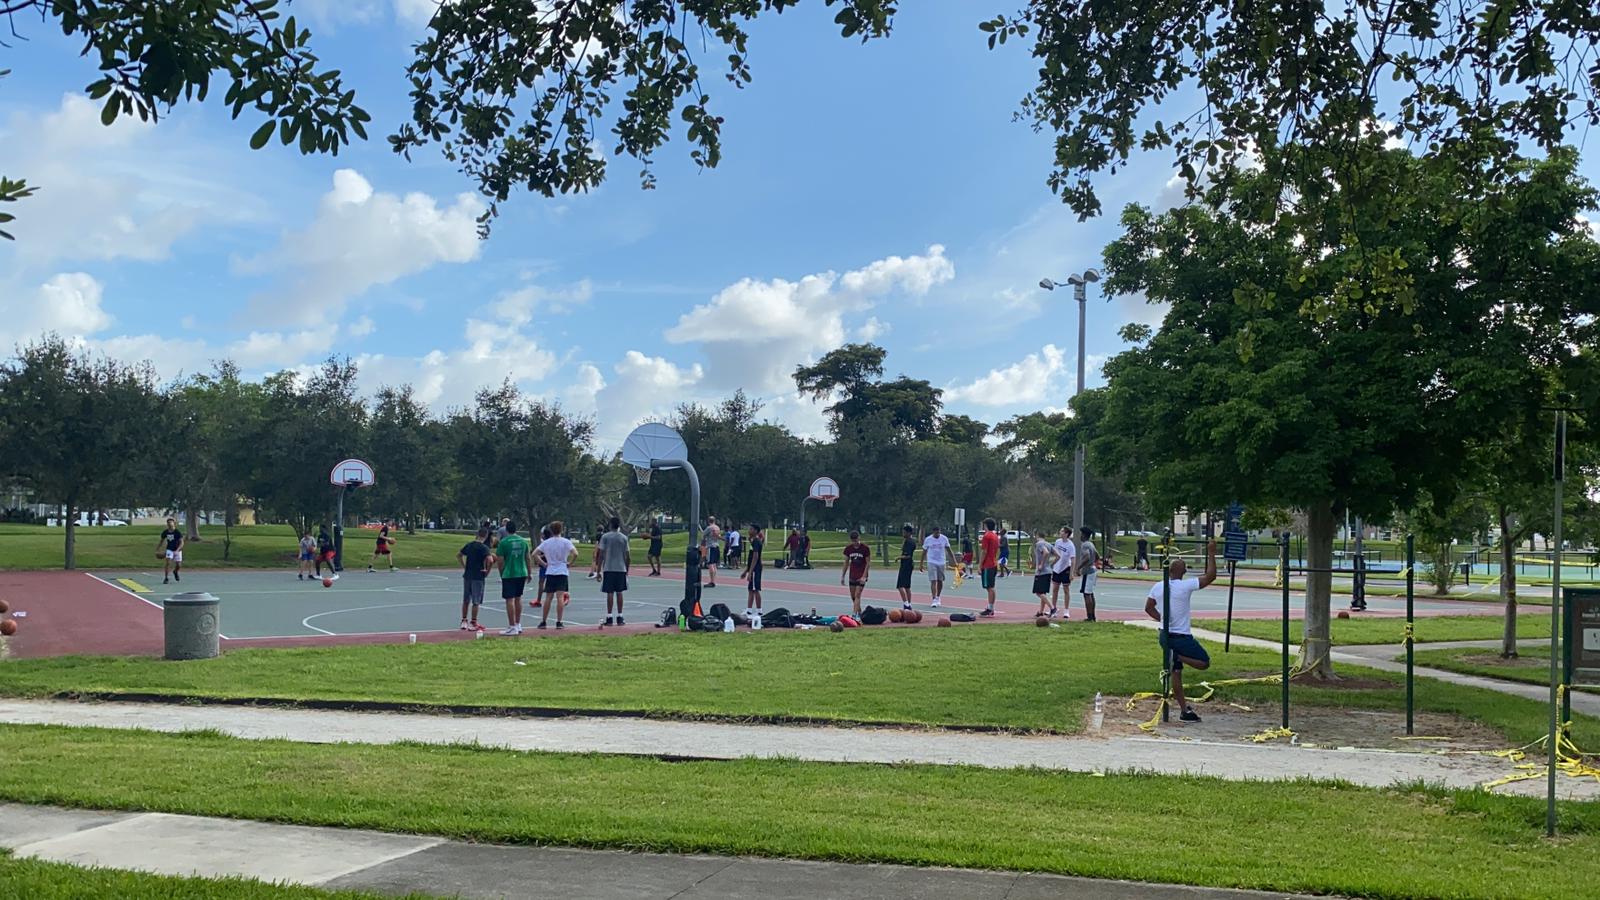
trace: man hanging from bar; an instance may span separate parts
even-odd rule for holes
[[[1187,565],[1183,559],[1174,560],[1169,567],[1168,621],[1159,634],[1159,640],[1169,664],[1172,693],[1181,712],[1180,719],[1186,722],[1200,722],[1200,717],[1186,702],[1183,691],[1182,670],[1186,665],[1197,670],[1209,669],[1210,661],[1207,651],[1191,634],[1191,610],[1193,593],[1212,584],[1217,576],[1215,540],[1207,542],[1205,573],[1198,577],[1187,577]],[[1146,614],[1157,622],[1163,621],[1159,606],[1165,585],[1158,583],[1152,587],[1147,597]]]

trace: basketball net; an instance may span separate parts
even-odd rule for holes
[[[651,480],[653,469],[649,467],[634,467],[638,485],[649,485]]]
[[[836,499],[830,496],[822,498],[825,504],[825,507],[831,509],[834,505],[834,500]]]

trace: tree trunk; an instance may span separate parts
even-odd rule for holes
[[[1505,617],[1501,658],[1509,659],[1518,657],[1517,636],[1517,622],[1518,608],[1515,564],[1515,541],[1510,524],[1510,515],[1505,506],[1499,508],[1499,521],[1501,532],[1501,571],[1500,581],[1501,597],[1505,605]]]
[[[70,501],[65,505],[67,514],[63,517],[64,529],[64,570],[73,570],[75,566],[75,546],[77,510],[75,502]]]
[[[1303,616],[1304,633],[1299,666],[1308,676],[1324,680],[1334,678],[1329,652],[1331,648],[1330,625],[1333,544],[1337,526],[1332,501],[1321,501],[1307,507],[1307,526],[1306,555],[1307,566],[1311,571],[1307,574]]]
[[[191,503],[185,513],[186,525],[186,541],[200,541],[199,528],[198,513],[193,503]]]

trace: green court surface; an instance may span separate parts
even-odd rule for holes
[[[230,640],[332,636],[361,636],[454,631],[459,622],[462,580],[457,570],[407,569],[369,573],[363,567],[347,569],[330,589],[315,579],[298,580],[293,570],[191,570],[178,582],[162,585],[160,569],[96,572],[93,576],[154,606],[173,593],[205,590],[222,600],[221,631]],[[851,609],[847,589],[841,585],[837,567],[805,570],[766,569],[763,574],[763,605],[768,610],[784,607],[795,613],[839,614]],[[649,626],[684,597],[680,571],[653,578],[637,566],[631,574],[625,609],[629,626]],[[1103,577],[1096,590],[1098,617],[1109,620],[1142,619],[1149,583]],[[581,568],[571,578],[571,601],[565,618],[569,627],[595,627],[605,619],[605,600],[597,581],[586,579]],[[1015,575],[998,580],[998,620],[1013,622],[1030,618],[1038,609],[1030,576]],[[1281,596],[1275,591],[1239,589],[1234,598],[1235,618],[1269,618],[1281,613]],[[703,606],[721,602],[736,612],[744,610],[748,595],[737,570],[719,570],[716,588],[702,589]],[[975,579],[945,587],[944,611],[975,613],[984,607],[983,593]],[[894,571],[874,570],[862,602],[890,608],[899,604]],[[1220,583],[1195,595],[1195,617],[1215,620],[1225,615],[1228,591]],[[489,576],[480,623],[495,630],[506,624],[498,577]],[[914,605],[931,612],[928,578],[918,571],[912,578]],[[1371,616],[1399,615],[1404,607],[1400,601],[1373,599]],[[1460,612],[1460,604],[1418,601],[1419,614]],[[543,610],[524,611],[524,628],[533,627]],[[1071,606],[1073,617],[1082,617],[1082,599],[1075,594]],[[1291,598],[1297,611],[1302,597]]]

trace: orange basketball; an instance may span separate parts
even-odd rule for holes
[[[330,577],[325,577],[322,579],[322,583],[325,588],[331,588],[333,585],[333,579]]]
[[[1051,625],[1047,616],[1039,615],[1041,616],[1036,616],[1035,622],[1037,627],[1043,628]]]
[[[900,609],[891,609],[888,613],[888,618],[891,623],[900,623],[904,620],[905,612]]]
[[[1348,611],[1340,611],[1336,614],[1338,619],[1349,619],[1350,615]]]
[[[946,616],[941,616],[937,623],[937,627],[945,628],[952,627],[952,621]]]
[[[4,613],[9,612],[10,608],[8,603],[4,600],[0,598],[0,614]]]
[[[916,610],[911,610],[912,619],[910,620],[912,624],[920,624],[923,619],[923,612]]]
[[[0,635],[9,636],[14,635],[17,630],[17,624],[15,620],[11,619],[0,620]]]

